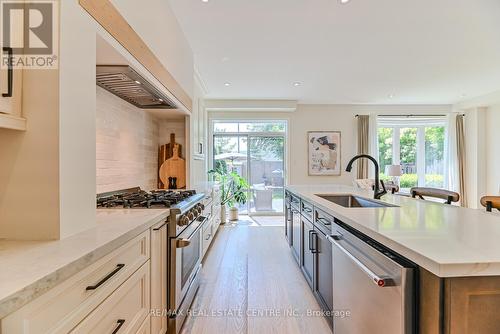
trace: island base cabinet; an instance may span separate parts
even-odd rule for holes
[[[500,276],[482,277],[440,278],[425,270],[420,268],[420,284],[421,288],[420,299],[420,333],[467,334],[483,334],[500,333]]]
[[[299,263],[300,264],[301,241],[301,235],[300,231],[301,227],[301,216],[299,211],[295,209],[292,208],[292,222],[291,220],[292,226],[292,253],[294,256],[298,264]]]
[[[303,247],[301,247],[301,269],[307,281],[313,290],[315,285],[313,284],[315,264],[314,263],[315,259],[314,250],[315,239],[316,237],[314,229],[313,224],[309,222],[306,218],[301,218],[301,231],[302,241]]]
[[[141,327],[145,319],[149,316],[150,310],[150,263],[148,261],[137,271],[121,286],[73,330],[71,334],[106,333],[136,334]]]

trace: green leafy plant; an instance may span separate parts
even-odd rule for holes
[[[236,203],[245,204],[247,200],[247,189],[250,187],[245,178],[244,178],[233,171],[228,171],[226,163],[217,163],[215,169],[208,171],[209,175],[213,176],[214,180],[220,183],[221,197],[221,205],[227,205],[231,207]]]

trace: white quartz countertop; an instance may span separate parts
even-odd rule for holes
[[[0,240],[0,318],[18,309],[24,305],[104,256],[157,223],[166,219],[169,213],[169,209],[98,209],[97,214],[97,223],[95,227],[64,239],[53,241],[12,241]]]
[[[317,194],[356,194],[366,198],[373,198],[373,191],[358,190],[352,187],[337,185],[299,186],[287,186],[289,191],[329,213],[346,224],[379,242],[434,274],[441,277],[491,276],[500,274],[500,216],[483,210],[469,209],[395,195],[384,195],[380,201],[400,206],[399,207],[365,208],[346,208],[319,197]]]

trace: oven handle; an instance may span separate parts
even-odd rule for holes
[[[383,277],[379,276],[370,269],[365,265],[356,257],[336,241],[341,240],[342,236],[340,233],[336,235],[327,235],[326,238],[334,245],[339,249],[366,274],[368,275],[374,284],[375,284],[379,287],[384,287],[391,286],[393,280],[388,277]]]
[[[203,221],[198,225],[189,238],[182,238],[176,239],[176,248],[183,248],[189,246],[191,243],[192,239],[196,233],[200,232],[199,231],[208,219],[208,217],[204,217]]]

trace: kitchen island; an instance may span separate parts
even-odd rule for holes
[[[313,237],[326,232],[322,220],[331,220],[330,235],[325,236],[330,242],[337,232],[334,227],[351,232],[373,245],[379,245],[401,261],[406,261],[415,267],[413,280],[414,316],[413,332],[424,333],[494,333],[500,326],[500,315],[496,311],[500,305],[500,244],[498,240],[500,233],[500,216],[486,212],[394,195],[384,195],[380,201],[372,200],[373,192],[355,189],[347,186],[333,185],[307,186],[287,186],[287,203],[286,234],[294,254],[314,290],[318,290],[319,299],[325,301],[331,296],[324,296],[327,290],[320,291],[321,270],[320,261],[322,239]],[[332,195],[355,195],[362,200],[366,199],[368,207],[348,207],[330,201]],[[308,247],[314,255],[312,271],[307,269]],[[339,251],[333,240],[333,259]],[[334,278],[338,269],[333,263]],[[325,309],[333,303],[324,302]],[[300,212],[300,219],[295,218]]]

